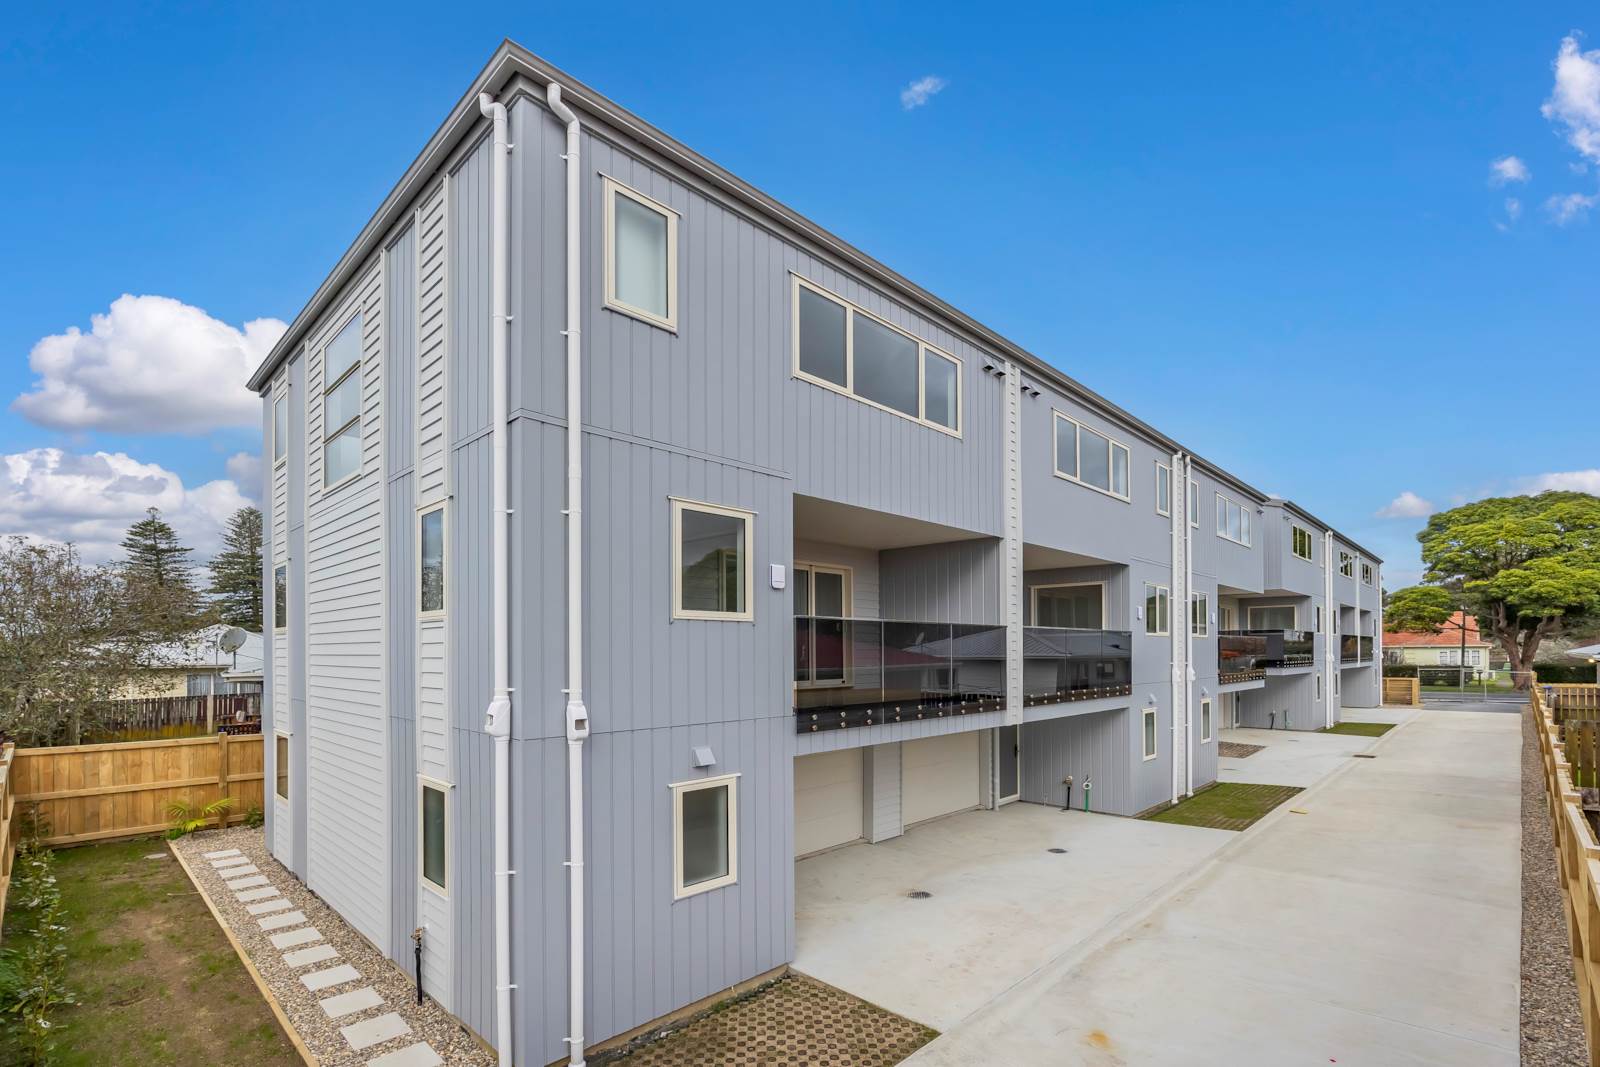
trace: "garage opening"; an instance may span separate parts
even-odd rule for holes
[[[794,769],[795,797],[795,852],[797,857],[803,857],[861,839],[863,835],[863,770],[862,749],[855,748],[796,757]]]

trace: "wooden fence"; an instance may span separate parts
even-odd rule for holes
[[[261,694],[226,694],[216,695],[145,697],[114,701],[101,718],[96,731],[109,736],[92,737],[87,740],[107,743],[138,739],[161,739],[162,734],[209,736],[222,724],[259,723],[261,712]],[[148,738],[114,736],[128,733],[155,735]]]
[[[1549,689],[1573,690],[1573,686],[1545,687],[1536,685],[1530,689],[1530,702],[1544,765],[1546,793],[1553,829],[1573,962],[1591,1067],[1600,1067],[1600,843],[1584,810],[1578,784],[1583,774],[1568,758],[1567,739],[1575,733],[1573,755],[1594,758],[1594,733],[1573,721],[1564,726],[1556,718]],[[1591,687],[1595,701],[1600,702],[1600,687]]]
[[[1420,680],[1415,677],[1382,677],[1382,703],[1386,705],[1418,706],[1420,702]]]
[[[15,750],[14,745],[7,743],[0,746],[0,922],[3,922],[6,898],[11,882],[16,842],[12,834],[12,820],[14,809],[14,794],[15,776],[14,772]]]
[[[170,825],[167,808],[176,801],[198,810],[224,796],[234,798],[225,821],[241,822],[250,810],[264,805],[262,736],[220,733],[213,736],[16,750],[9,778],[15,776],[15,802],[36,816],[46,845],[67,845],[161,832]]]
[[[1548,685],[1540,684],[1535,687],[1541,690],[1541,698],[1558,721],[1570,718],[1589,720],[1600,720],[1600,686],[1592,684],[1560,684]]]

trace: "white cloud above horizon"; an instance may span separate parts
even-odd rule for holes
[[[1517,492],[1521,495],[1530,495],[1553,490],[1583,492],[1600,496],[1600,468],[1558,472],[1549,472],[1518,479]]]
[[[933,75],[927,75],[908,84],[900,93],[900,101],[903,109],[909,111],[925,105],[935,95],[942,91],[948,84],[946,79]]]
[[[1490,162],[1490,185],[1498,186],[1510,183],[1525,183],[1531,179],[1531,173],[1525,162],[1515,155],[1509,155]]]
[[[1561,195],[1554,195],[1545,200],[1544,207],[1552,221],[1561,226],[1586,221],[1590,210],[1600,201],[1600,194],[1587,195],[1579,193],[1572,193]]]
[[[1374,517],[1385,518],[1416,518],[1429,516],[1435,510],[1433,504],[1412,491],[1408,490],[1402,492],[1388,504],[1376,511]]]
[[[228,457],[225,463],[225,469],[229,479],[235,484],[241,495],[259,508],[264,486],[262,461],[259,453],[239,452]]]
[[[257,426],[261,417],[260,399],[246,387],[246,381],[287,327],[282,321],[266,317],[245,322],[241,329],[215,319],[200,309],[169,297],[123,294],[104,313],[94,313],[88,333],[75,326],[37,341],[28,355],[36,379],[31,389],[14,399],[11,408],[38,425],[66,431],[102,430],[141,433],[202,433],[216,429]]]
[[[1553,64],[1554,84],[1551,95],[1541,107],[1541,113],[1549,120],[1563,127],[1568,143],[1589,161],[1600,162],[1600,50],[1582,51],[1579,42],[1580,34],[1574,33],[1563,38]]]
[[[88,562],[102,562],[121,557],[120,542],[128,527],[143,516],[148,507],[157,507],[192,552],[192,560],[199,566],[217,551],[226,522],[237,509],[252,504],[231,479],[218,479],[188,489],[177,474],[154,463],[143,463],[122,452],[73,453],[57,448],[37,448],[0,456],[0,534],[21,534],[34,541],[74,542]]]

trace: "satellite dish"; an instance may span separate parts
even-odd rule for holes
[[[222,651],[232,653],[243,647],[246,642],[248,635],[246,631],[238,627],[229,627],[218,639],[218,646]]]

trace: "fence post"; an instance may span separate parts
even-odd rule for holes
[[[207,733],[214,733],[216,728],[215,723],[215,695],[209,693],[205,696],[206,722],[206,729]]]
[[[215,735],[218,743],[218,784],[219,800],[227,798],[229,791],[229,733],[225,730]],[[224,809],[218,816],[219,828],[227,828],[229,812]]]

